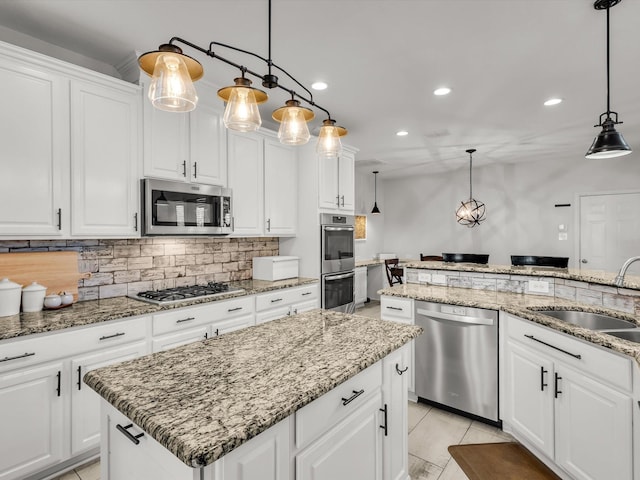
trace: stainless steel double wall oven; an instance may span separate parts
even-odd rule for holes
[[[347,215],[321,214],[321,272],[322,294],[322,308],[350,313],[355,310],[354,291],[355,269],[354,244],[354,217]]]

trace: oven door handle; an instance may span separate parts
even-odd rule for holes
[[[327,226],[323,227],[325,231],[354,231],[354,227],[336,227]]]
[[[440,319],[460,323],[479,325],[494,325],[494,320],[467,316],[454,315],[417,308],[416,313],[422,316],[430,317],[434,319]]]
[[[330,281],[339,280],[347,278],[354,277],[355,276],[355,272],[349,272],[351,273],[347,273],[338,275],[326,275],[325,277],[325,281]]]

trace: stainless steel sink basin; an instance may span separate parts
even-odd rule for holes
[[[622,329],[637,328],[637,325],[631,322],[606,315],[588,312],[565,310],[552,310],[550,311],[540,311],[538,312],[553,317],[563,321],[581,327],[593,330],[605,330]],[[632,333],[638,333],[640,336],[640,332],[629,332]]]
[[[640,330],[635,330],[631,331],[623,331],[607,332],[607,334],[620,338],[634,342],[640,343]]]

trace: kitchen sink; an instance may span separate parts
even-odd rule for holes
[[[565,322],[581,327],[593,330],[605,330],[622,329],[637,328],[637,325],[628,321],[606,315],[589,312],[568,310],[547,310],[538,312],[558,319]],[[640,334],[640,331],[628,333],[635,333]],[[640,342],[640,336],[637,337]]]
[[[607,332],[607,334],[620,338],[634,342],[640,343],[640,330],[634,330],[630,331],[617,331]]]

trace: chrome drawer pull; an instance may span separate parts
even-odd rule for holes
[[[100,341],[125,335],[125,332],[120,332],[112,335],[104,336],[100,337],[99,339]]]
[[[279,299],[272,299],[271,302],[272,303],[278,302],[284,300],[281,298],[277,298]]]
[[[228,312],[231,312],[238,311],[243,309],[243,307],[238,307],[234,308],[228,309]]]
[[[536,338],[532,335],[525,334],[524,336],[532,340],[559,351],[566,354],[578,359],[582,359],[580,354],[574,354],[541,340]]]
[[[12,357],[6,357],[2,359],[0,359],[0,362],[4,362],[13,360],[27,357],[36,355],[35,354],[35,352],[31,353],[27,353],[20,355]]]
[[[312,292],[306,292],[301,294],[303,295],[301,296],[306,296],[312,294]]]
[[[402,311],[403,309],[404,308],[390,306],[386,306],[387,309],[397,310],[398,311]]]
[[[195,317],[188,317],[186,318],[177,320],[176,323],[181,323],[189,321],[195,320]]]
[[[396,363],[395,368],[398,374],[401,375],[407,371],[408,370],[408,366],[403,369],[400,369],[398,363]]]
[[[364,393],[364,391],[363,389],[359,391],[353,390],[353,395],[350,397],[346,399],[344,398],[342,398],[342,402],[343,406],[346,406],[358,397]]]
[[[145,433],[139,433],[141,434],[135,435],[131,434],[128,430],[129,428],[133,427],[133,424],[130,424],[124,427],[117,423],[116,427],[119,431],[123,433],[126,437],[136,445],[140,444],[139,438],[145,435],[143,434]]]

